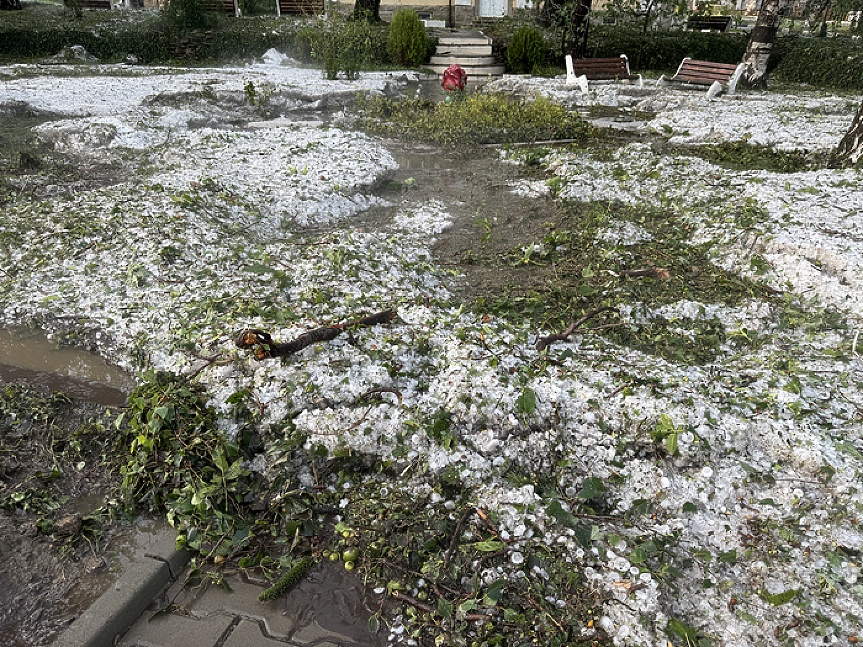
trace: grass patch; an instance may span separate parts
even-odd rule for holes
[[[710,261],[711,244],[692,245],[689,241],[689,227],[683,219],[670,211],[615,203],[565,203],[553,217],[544,211],[530,214],[516,226],[527,234],[515,245],[505,229],[484,222],[484,241],[463,262],[470,279],[475,272],[488,278],[474,295],[479,310],[518,320],[528,319],[540,327],[562,330],[584,314],[601,307],[646,306],[651,309],[685,300],[734,306],[751,299],[778,299],[772,289],[719,268]],[[590,326],[614,326],[595,331],[611,341],[678,362],[701,363],[712,361],[726,337],[718,320],[704,319],[671,322],[661,317],[651,317],[648,321],[623,325],[615,311],[593,320]],[[627,276],[622,272],[656,267],[655,276]]]
[[[542,97],[532,101],[516,100],[501,94],[483,94],[475,93],[450,102],[433,102],[425,99],[393,100],[382,97],[362,98],[358,106],[361,116],[356,123],[361,128],[372,134],[434,143],[438,145],[503,143],[561,139],[586,139],[594,129],[578,116]]]
[[[679,156],[691,156],[698,157],[722,167],[734,170],[764,170],[781,173],[792,173],[823,167],[827,159],[816,159],[802,151],[782,151],[741,141],[716,143],[693,146],[679,146],[663,150],[664,154]]]

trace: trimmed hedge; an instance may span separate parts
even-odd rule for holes
[[[616,26],[590,26],[587,55],[592,58],[612,57],[626,54],[629,59],[631,70],[653,70],[659,72],[675,72],[684,57],[721,63],[739,63],[745,52],[748,36],[741,34],[724,34],[677,30],[664,32],[649,32],[645,33],[640,30]]]
[[[804,83],[822,88],[857,91],[863,90],[863,44],[844,38],[796,38],[781,39],[777,44],[777,64],[773,74],[775,79],[783,82]]]
[[[0,23],[0,62],[7,63],[38,60],[54,56],[66,46],[81,45],[90,53],[106,62],[123,60],[130,53],[143,64],[163,63],[180,60],[187,62],[214,62],[260,56],[271,47],[287,53],[293,50],[295,37],[303,23],[289,19],[263,18],[232,19],[218,16],[213,29],[181,33],[159,13],[139,22],[127,21],[111,21],[104,25],[92,25],[92,14],[86,11],[84,21],[75,21],[69,13],[66,20],[56,20],[33,26],[21,24]]]

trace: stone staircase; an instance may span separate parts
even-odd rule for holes
[[[452,64],[459,64],[467,73],[469,82],[478,78],[497,77],[504,75],[505,66],[497,63],[492,51],[492,39],[485,36],[481,31],[435,30],[429,34],[439,40],[436,53],[431,59],[429,64],[425,66],[440,75]]]

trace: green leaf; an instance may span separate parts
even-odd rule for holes
[[[506,546],[503,542],[491,540],[485,540],[487,541],[478,542],[467,545],[483,552],[497,552],[503,549]]]
[[[581,490],[577,495],[578,498],[587,499],[591,499],[601,494],[606,490],[601,479],[597,477],[589,477],[584,479]]]
[[[685,502],[682,507],[682,511],[685,513],[697,512],[697,506],[694,504],[690,502]]]
[[[666,447],[668,451],[671,455],[678,455],[678,434],[676,431],[671,433],[666,437],[665,441]]]
[[[760,597],[775,606],[781,605],[791,601],[799,593],[801,589],[791,589],[775,595],[769,594],[766,589],[762,589],[759,593]]]
[[[452,603],[443,598],[439,598],[437,608],[440,615],[444,618],[448,618],[452,617],[453,605]]]
[[[737,552],[735,548],[733,550],[725,552],[720,552],[718,556],[719,561],[731,564],[737,564]]]
[[[504,579],[499,579],[488,587],[483,598],[483,606],[496,606],[502,597],[504,588],[506,587],[507,581]]]
[[[536,408],[536,395],[534,391],[528,387],[525,387],[520,395],[515,402],[517,411],[520,413],[527,415],[533,413]]]
[[[674,633],[684,639],[693,643],[697,643],[697,631],[680,621],[674,618],[670,618],[666,630]]]
[[[546,513],[556,519],[561,523],[571,528],[575,529],[579,527],[577,520],[572,514],[563,509],[560,503],[556,498],[546,507]]]

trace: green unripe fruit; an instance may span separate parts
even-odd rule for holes
[[[359,556],[360,552],[358,548],[354,547],[345,549],[342,554],[342,559],[346,562],[353,562],[357,560]]]

